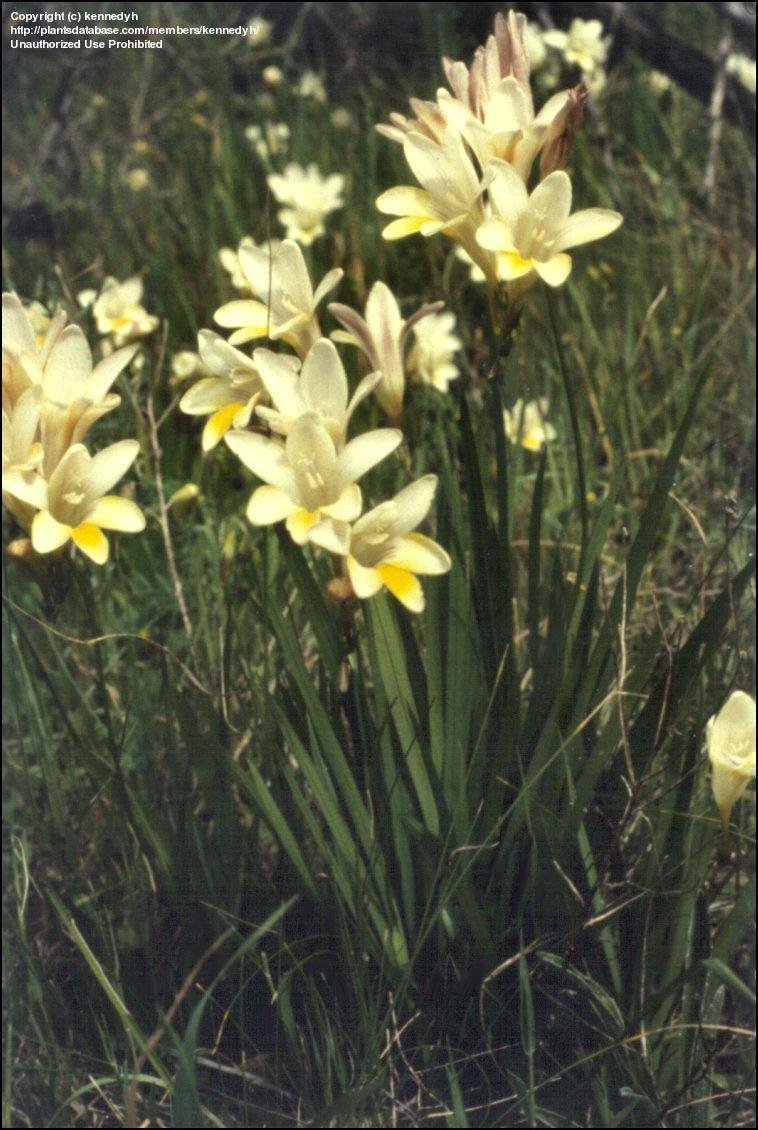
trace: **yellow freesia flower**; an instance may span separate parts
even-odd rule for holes
[[[287,239],[271,252],[265,247],[256,247],[252,240],[242,240],[237,255],[240,268],[255,298],[233,300],[216,311],[214,319],[220,326],[234,330],[229,339],[231,346],[264,337],[285,340],[302,359],[322,335],[315,311],[319,303],[341,280],[344,272],[338,267],[326,274],[314,292],[302,252],[297,243]]]
[[[231,431],[226,436],[226,443],[248,468],[267,484],[255,490],[247,506],[247,518],[255,525],[268,525],[285,519],[288,532],[297,544],[305,544],[310,538],[311,529],[323,518],[328,517],[347,524],[361,513],[362,495],[356,481],[398,447],[403,433],[394,429],[383,429],[367,432],[349,441],[339,453],[326,428],[313,415],[305,415],[294,422],[284,443],[251,432]]]
[[[622,223],[623,217],[617,212],[601,208],[586,209],[570,215],[572,194],[571,180],[563,170],[553,171],[529,195],[522,180],[510,165],[500,161],[490,164],[495,174],[489,190],[496,215],[484,221],[475,235],[481,246],[496,253],[498,276],[507,281],[521,279],[530,284],[538,276],[554,288],[568,279],[572,264],[567,249],[608,236]]]
[[[111,337],[116,346],[121,346],[134,339],[152,333],[158,325],[158,318],[149,314],[141,303],[143,291],[143,282],[139,276],[135,276],[122,283],[112,277],[107,277],[99,291],[91,288],[81,292],[77,297],[81,307],[91,306],[98,332],[102,335]]]
[[[276,200],[285,205],[278,213],[278,219],[286,227],[286,237],[307,246],[325,232],[324,219],[333,211],[343,207],[344,202],[342,196],[346,179],[340,174],[322,176],[314,163],[305,168],[291,162],[286,166],[283,174],[271,174],[266,180]]]
[[[706,740],[711,770],[711,780],[714,798],[725,828],[728,824],[732,809],[746,789],[749,782],[756,774],[756,701],[743,691],[739,690],[732,693],[718,713],[710,718],[706,727]]]
[[[556,429],[545,418],[549,409],[549,401],[545,398],[526,403],[520,398],[515,403],[512,410],[504,409],[503,414],[505,434],[513,445],[520,443],[526,450],[537,453],[541,451],[545,443],[553,441],[557,436]]]
[[[351,525],[331,519],[322,520],[311,532],[311,541],[330,551],[346,557],[348,575],[355,595],[361,599],[370,599],[385,587],[410,611],[417,613],[424,609],[424,593],[417,576],[443,574],[451,568],[451,561],[445,550],[429,537],[412,531],[426,518],[432,503],[437,485],[436,475],[427,475],[402,489],[393,499],[380,504]]]
[[[70,541],[96,564],[104,564],[109,554],[109,543],[103,531],[139,532],[145,528],[145,519],[139,507],[132,501],[107,493],[131,466],[139,450],[139,444],[134,440],[122,440],[91,456],[83,445],[77,444],[68,449],[46,484],[42,504],[31,525],[32,547],[40,554],[53,552]]]
[[[231,427],[242,428],[247,426],[254,409],[263,392],[263,386],[258,369],[250,358],[231,345],[219,335],[209,330],[201,330],[198,336],[199,357],[202,364],[212,375],[200,379],[183,395],[179,403],[180,409],[189,415],[209,416],[202,435],[202,451],[208,451],[215,447]]]
[[[355,409],[374,390],[381,379],[381,373],[375,372],[363,378],[348,402],[348,386],[344,368],[334,345],[327,339],[321,338],[314,344],[300,367],[298,359],[262,348],[254,350],[254,359],[263,383],[274,407],[258,406],[256,411],[274,433],[284,436],[288,435],[297,419],[305,415],[311,415],[327,430],[338,451],[345,447],[347,426]]]

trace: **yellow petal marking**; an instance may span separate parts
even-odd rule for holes
[[[246,406],[239,402],[233,402],[215,411],[209,418],[203,430],[202,441],[203,450],[208,451],[217,445],[232,425],[236,414]]]
[[[312,512],[303,509],[299,509],[292,514],[286,519],[286,527],[291,536],[296,543],[302,545],[307,542],[310,529],[320,520],[321,514],[320,509]]]
[[[423,591],[417,577],[406,569],[392,564],[382,564],[377,566],[377,571],[389,591],[406,607],[411,611],[416,612],[423,611],[424,601]]]
[[[104,564],[107,560],[109,552],[109,545],[107,539],[100,528],[91,522],[82,522],[72,530],[72,539],[77,547],[96,564]]]

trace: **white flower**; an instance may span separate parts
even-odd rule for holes
[[[248,27],[252,35],[252,41],[256,46],[260,46],[270,39],[274,27],[273,23],[260,15],[256,13],[248,20]]]
[[[208,451],[215,447],[231,427],[244,428],[248,424],[254,408],[263,392],[263,387],[258,370],[252,360],[213,331],[203,330],[197,335],[200,361],[212,375],[202,378],[185,393],[179,403],[180,410],[190,415],[205,415],[209,417],[202,434],[202,451]]]
[[[553,441],[557,436],[556,429],[545,419],[549,409],[549,401],[545,398],[526,403],[519,397],[511,410],[503,409],[504,428],[506,436],[514,445],[520,443],[527,451],[540,452],[544,444]]]
[[[53,347],[62,332],[66,322],[66,315],[61,310],[49,323],[44,331],[40,333],[40,323],[35,310],[25,309],[17,295],[6,291],[2,297],[2,381],[4,401],[13,405],[30,386],[41,384],[43,372]]]
[[[264,67],[261,73],[264,81],[267,85],[275,87],[280,85],[284,77],[283,71],[278,67],[274,65]]]
[[[461,137],[455,131],[447,130],[441,144],[415,131],[406,134],[403,144],[406,159],[422,188],[411,186],[396,186],[381,194],[375,203],[380,212],[398,217],[383,229],[384,239],[395,240],[410,234],[419,233],[426,237],[442,232],[461,245],[490,279],[493,273],[491,256],[485,255],[476,238],[476,230],[486,217],[482,196],[483,186]]]
[[[194,377],[198,378],[212,375],[205,365],[197,352],[190,350],[180,350],[172,356],[171,365],[171,377],[169,383],[173,386],[181,384]]]
[[[341,280],[344,272],[337,267],[326,274],[314,292],[302,252],[297,243],[285,239],[271,254],[266,247],[257,248],[251,240],[242,240],[237,253],[240,269],[254,298],[235,300],[215,311],[214,320],[223,327],[235,329],[229,340],[233,346],[263,337],[285,340],[303,359],[314,343],[322,336],[315,311],[319,303]]]
[[[264,419],[272,431],[283,436],[288,435],[297,419],[305,415],[310,415],[327,430],[338,451],[345,445],[348,422],[357,406],[375,389],[381,378],[379,373],[371,373],[361,381],[348,403],[348,386],[344,368],[334,345],[327,339],[319,339],[310,350],[301,367],[297,359],[262,348],[256,349],[253,356],[262,381],[273,403],[273,408],[257,406],[257,415]]]
[[[403,488],[393,499],[378,505],[349,527],[328,517],[311,530],[311,540],[322,547],[346,557],[348,575],[355,595],[364,600],[372,597],[385,587],[410,611],[418,613],[424,609],[424,594],[417,575],[440,575],[450,570],[451,562],[447,552],[429,537],[413,532],[427,515],[435,494],[438,478],[434,475],[427,475]]]
[[[92,306],[92,311],[99,334],[111,336],[117,346],[123,345],[135,338],[145,336],[153,332],[159,323],[157,317],[149,314],[142,305],[143,284],[139,276],[135,276],[122,283],[111,277],[106,278],[99,292],[92,288],[80,293],[77,298],[82,307]]]
[[[542,28],[537,22],[527,21],[524,32],[524,39],[530,66],[533,71],[539,69],[547,59],[548,53],[544,41]]]
[[[712,716],[706,725],[706,740],[712,775],[711,779],[714,798],[726,828],[732,809],[744,792],[750,780],[756,773],[756,703],[750,695],[738,690],[732,693],[717,715]]]
[[[321,77],[316,73],[312,71],[306,71],[302,73],[299,83],[295,88],[295,93],[301,97],[313,100],[324,105],[327,100],[326,91]]]
[[[414,342],[407,360],[408,368],[420,382],[433,386],[440,392],[447,393],[450,382],[456,379],[459,374],[458,368],[454,360],[454,355],[462,346],[462,341],[454,332],[456,327],[455,316],[448,311],[427,317],[413,328]]]
[[[143,191],[149,187],[151,183],[151,179],[149,171],[141,167],[130,170],[125,176],[125,182],[127,186],[132,192],[139,192]]]
[[[341,523],[350,522],[361,514],[362,496],[357,480],[396,448],[402,440],[402,433],[394,429],[381,429],[365,433],[352,440],[338,453],[330,435],[314,416],[306,415],[294,422],[284,443],[249,432],[232,431],[225,436],[228,447],[266,484],[253,492],[246,511],[248,519],[255,525],[267,525],[283,520],[293,540],[302,545],[309,540],[311,529],[323,518],[332,518]]]
[[[571,270],[572,261],[566,250],[607,236],[617,229],[623,219],[619,213],[601,208],[586,209],[570,215],[572,192],[571,182],[567,174],[560,170],[550,173],[529,195],[523,182],[511,166],[503,162],[492,162],[497,173],[489,189],[496,215],[483,223],[477,232],[477,239],[484,248],[497,253],[497,266],[499,277],[507,281],[527,278],[533,282],[535,273],[553,288],[565,282]]]
[[[726,64],[727,73],[734,76],[747,90],[754,94],[756,93],[756,61],[750,56],[738,53],[734,53],[728,57]]]
[[[402,411],[405,385],[404,348],[408,332],[417,322],[440,309],[443,303],[436,303],[423,306],[407,320],[403,320],[397,301],[389,288],[379,280],[373,286],[366,302],[365,319],[350,307],[337,303],[330,303],[329,310],[348,332],[337,331],[331,335],[334,339],[358,346],[368,358],[372,368],[381,374],[381,381],[376,387],[377,400],[392,421],[397,421]]]
[[[568,32],[554,29],[543,32],[543,42],[561,51],[566,61],[579,67],[584,74],[589,74],[604,65],[607,59],[612,37],[603,38],[603,25],[599,19],[587,20],[576,18],[571,21]]]
[[[123,440],[104,449],[92,457],[83,445],[77,444],[68,449],[45,486],[45,498],[31,525],[31,538],[34,549],[41,554],[52,552],[71,540],[87,556],[97,564],[103,564],[108,558],[109,544],[102,530],[116,530],[124,532],[139,532],[145,528],[145,517],[134,502],[107,493],[131,466],[139,450],[139,444],[133,440]]]
[[[40,474],[44,453],[39,437],[39,421],[42,397],[39,386],[30,386],[18,399],[15,404],[4,406],[2,416],[2,498],[7,508],[25,526],[29,527],[34,513],[44,501],[44,482]]]
[[[333,125],[339,129],[348,129],[352,127],[354,123],[354,118],[350,111],[344,107],[337,107],[330,113],[330,119]]]
[[[663,94],[669,91],[672,87],[672,81],[668,75],[660,71],[653,69],[648,73],[647,78],[649,84],[654,93],[659,94]]]
[[[315,164],[311,164],[305,169],[293,162],[286,166],[283,174],[271,174],[266,180],[277,202],[287,205],[278,212],[278,219],[285,226],[287,238],[297,240],[307,247],[325,231],[324,220],[329,213],[344,206],[342,196],[346,179],[340,174],[333,174],[323,177]]]

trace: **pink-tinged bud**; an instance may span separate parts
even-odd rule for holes
[[[541,154],[540,168],[541,180],[552,172],[564,168],[575,136],[582,123],[584,103],[588,95],[588,88],[583,82],[570,90],[565,105],[551,124],[546,141]]]

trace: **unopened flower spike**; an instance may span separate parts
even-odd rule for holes
[[[382,375],[375,389],[377,400],[392,422],[398,422],[402,413],[405,385],[405,371],[404,350],[409,331],[423,319],[441,310],[444,304],[439,302],[424,305],[404,321],[398,303],[391,291],[382,281],[373,284],[366,303],[365,318],[346,305],[331,302],[328,309],[348,332],[337,331],[332,334],[333,339],[355,345],[365,353],[372,368]]]

